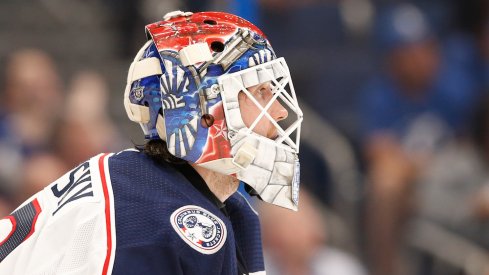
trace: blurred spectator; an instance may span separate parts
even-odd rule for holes
[[[481,270],[489,270],[487,259],[489,255],[489,238],[487,234],[489,227],[489,98],[487,95],[477,106],[471,126],[471,134],[469,138],[451,142],[435,155],[430,166],[420,175],[419,184],[417,188],[417,218],[414,224],[415,247],[426,253],[421,253],[424,257],[423,265],[421,266],[423,274],[488,274]],[[428,234],[434,234],[433,230],[416,231],[417,226],[427,222],[438,228],[439,232],[446,232],[450,234],[438,234],[432,237]],[[438,270],[449,262],[443,273]],[[449,247],[457,247],[458,249],[449,249]],[[421,244],[418,240],[424,240]]]
[[[462,75],[446,66],[442,58],[441,47],[426,18],[418,8],[407,3],[388,7],[380,14],[376,27],[377,46],[384,56],[382,71],[368,85],[361,96],[364,151],[367,163],[369,186],[367,213],[367,236],[368,250],[374,274],[400,274],[400,266],[399,249],[402,242],[403,225],[409,212],[413,186],[419,174],[428,164],[433,153],[457,133],[464,130],[465,123],[470,115],[470,108],[476,98],[469,81]]]
[[[365,270],[357,260],[347,253],[327,245],[327,231],[325,222],[320,210],[320,206],[303,188],[300,198],[300,210],[296,212],[276,207],[270,207],[261,203],[259,211],[262,223],[262,232],[265,251],[265,261],[267,274],[274,275],[359,275],[366,274]]]
[[[16,180],[20,174],[20,165],[24,157],[28,156],[37,151],[45,149],[48,142],[63,99],[61,82],[53,60],[43,51],[35,49],[24,49],[14,53],[9,57],[5,72],[5,86],[1,94],[0,121],[0,178],[4,180],[10,189],[15,189]]]
[[[101,152],[120,151],[124,146],[119,136],[118,131],[109,117],[107,112],[108,104],[108,92],[105,81],[101,76],[93,72],[82,72],[74,76],[70,86],[62,116],[52,134],[51,145],[51,150],[38,153],[26,160],[23,166],[22,189],[17,199],[20,203],[55,180],[68,170],[76,166],[85,160]]]
[[[14,53],[10,58],[6,68],[5,88],[3,102],[3,107],[6,113],[5,123],[9,126],[15,137],[21,141],[24,151],[28,152],[44,146],[47,142],[53,121],[57,118],[57,111],[61,105],[62,99],[61,81],[54,63],[50,57],[45,53],[39,50],[33,49],[26,49]]]
[[[473,121],[472,139],[452,143],[436,156],[430,166],[420,179],[421,183],[418,188],[419,212],[421,216],[435,222],[444,227],[477,244],[489,249],[489,237],[487,233],[489,229],[489,97],[486,97],[479,106]]]
[[[56,144],[54,149],[70,167],[73,167],[90,157],[101,152],[117,151],[130,144],[123,144],[117,129],[108,113],[109,99],[109,92],[105,80],[98,74],[94,72],[82,72],[75,75],[71,83],[64,111],[64,118],[62,122],[59,126],[55,135]]]

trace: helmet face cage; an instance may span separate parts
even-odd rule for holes
[[[294,153],[299,153],[300,135],[300,127],[303,119],[303,115],[299,106],[288,68],[284,58],[280,58],[234,73],[222,75],[219,79],[219,83],[222,87],[222,100],[229,130],[236,132],[240,131],[248,135],[254,135],[258,138],[263,138],[265,142],[270,143],[274,146],[277,146]],[[239,107],[239,101],[238,96],[239,92],[244,92],[260,111],[252,124],[248,128],[244,125]],[[269,82],[272,89],[272,97],[264,107],[259,103],[250,92],[249,87]],[[253,131],[261,119],[267,119],[278,130],[278,137],[274,140],[258,135]],[[289,125],[285,126],[284,123],[277,122],[268,111],[276,100],[284,107],[288,108]],[[294,133],[296,138],[291,138]]]
[[[250,23],[236,16],[224,13],[207,12],[194,14],[188,13],[174,14],[167,20],[148,25],[147,30],[150,38],[137,55],[129,71],[124,102],[129,119],[139,122],[147,139],[162,139],[166,141],[169,152],[180,158],[218,172],[235,176],[253,188],[264,201],[297,210],[299,181],[299,166],[298,157],[302,117],[288,68],[283,58],[276,58],[273,50],[261,31]],[[247,95],[258,111],[253,123],[247,127],[242,118],[238,96],[241,92]],[[269,82],[273,96],[266,104],[260,104],[247,89],[252,86]],[[265,119],[277,130],[278,138],[271,139],[253,132],[259,123]],[[268,111],[276,100],[288,111],[289,119],[277,123]],[[204,123],[204,116],[211,116],[211,124]]]

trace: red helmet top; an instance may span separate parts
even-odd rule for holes
[[[155,43],[158,50],[167,49],[173,49],[178,51],[189,45],[200,42],[206,42],[212,50],[215,47],[213,42],[225,43],[228,37],[234,34],[238,28],[242,28],[249,29],[253,31],[264,38],[267,38],[260,29],[251,23],[237,16],[231,14],[220,12],[201,12],[183,16],[171,17],[168,19],[150,24],[146,26],[146,31],[152,38]]]

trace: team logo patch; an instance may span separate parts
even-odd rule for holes
[[[187,205],[180,208],[173,212],[170,218],[171,223],[174,229],[183,240],[194,249],[204,254],[213,254],[218,251],[222,247],[226,240],[227,232],[224,222],[216,216],[203,208],[193,205]]]

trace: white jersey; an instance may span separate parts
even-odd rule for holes
[[[93,158],[74,169],[32,197],[18,208],[10,215],[0,221],[0,274],[20,275],[63,274],[111,274],[114,256],[115,233],[113,203],[109,172],[107,168],[107,154],[102,154]]]

